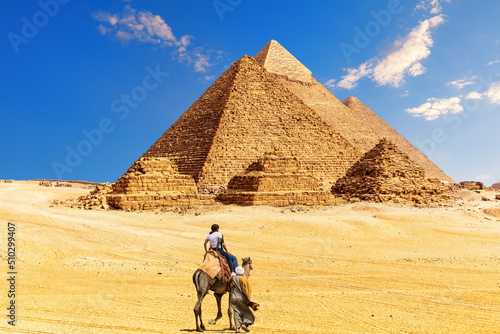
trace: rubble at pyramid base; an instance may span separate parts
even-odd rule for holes
[[[384,181],[383,183],[376,179],[371,178],[366,178],[358,181],[357,183],[363,186],[342,187],[338,185],[334,192],[350,202],[354,202],[359,200],[363,201],[378,202],[386,202],[406,204],[421,204],[444,203],[451,201],[453,198],[448,193],[448,189],[441,181],[434,179],[421,180],[419,181],[406,179],[401,177],[396,177]]]

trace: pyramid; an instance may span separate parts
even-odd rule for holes
[[[271,40],[254,58],[270,72],[276,75],[284,85],[306,104],[315,111],[328,123],[332,126],[349,141],[349,143],[364,153],[372,148],[380,139],[377,135],[358,115],[348,108],[339,100],[325,87],[313,78],[311,72],[283,47],[277,41]]]
[[[366,153],[376,145],[380,139],[386,137],[393,141],[400,149],[421,165],[424,169],[427,177],[435,178],[453,183],[454,181],[390,126],[357,99],[351,97],[341,102],[325,87],[313,78],[310,71],[283,47],[277,41],[271,40],[254,58],[270,72],[276,75],[284,85],[305,103],[313,109],[355,147],[359,149],[362,153]]]
[[[427,178],[436,178],[442,181],[453,183],[455,182],[438,167],[401,135],[358,99],[355,97],[348,97],[342,102],[351,109],[371,127],[373,131],[377,133],[382,138],[387,138],[397,145],[399,149],[405,153],[422,167],[425,172]]]
[[[391,141],[384,138],[349,169],[345,176],[339,179],[332,188],[332,193],[351,199],[356,198],[362,200],[378,202],[390,202],[410,204],[427,204],[435,202],[444,202],[451,199],[447,191],[447,187],[440,181],[436,179],[426,179],[424,169],[417,164],[404,153]]]
[[[129,211],[158,209],[164,207],[185,207],[206,204],[214,204],[212,196],[197,194],[197,187],[192,177],[188,175],[180,175],[176,165],[171,162],[168,158],[162,157],[142,157],[133,164],[124,175],[117,180],[112,186],[111,191],[106,197],[107,203],[117,208]]]
[[[363,154],[355,148],[316,113],[291,92],[272,74],[268,72],[251,57],[245,56],[233,64],[149,149],[143,156],[148,157],[165,156],[178,166],[179,173],[192,176],[200,189],[227,185],[233,176],[245,171],[247,167],[265,153],[278,149],[288,156],[296,157],[302,170],[315,177],[321,177],[333,181],[342,176]]]
[[[298,161],[295,157],[288,157],[280,152],[265,153],[259,160],[253,163],[242,173],[233,177],[228,184],[227,191],[219,195],[218,199],[226,203],[234,203],[244,205],[266,205],[277,206],[300,205],[333,205],[338,201],[335,197],[328,193],[323,192],[317,179],[303,172]]]

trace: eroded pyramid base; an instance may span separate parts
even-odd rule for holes
[[[113,184],[112,190],[106,197],[108,204],[120,209],[129,211],[144,210],[152,210],[167,207],[190,207],[200,205],[209,205],[214,204],[214,200],[210,195],[197,194],[197,187],[194,180],[191,176],[179,174],[177,166],[171,162],[168,158],[162,157],[142,157],[133,164],[126,173]]]
[[[301,171],[299,162],[293,157],[286,157],[280,152],[267,153],[256,162],[252,163],[243,174],[234,176],[229,182],[227,191],[218,196],[218,200],[228,204],[255,205],[285,206],[296,205],[334,205],[338,203],[338,199],[334,196],[321,190],[318,180],[310,175],[308,175]]]

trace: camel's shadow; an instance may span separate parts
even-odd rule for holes
[[[221,330],[220,329],[214,330],[207,329],[203,332],[221,333],[227,333],[225,332],[230,331],[234,332],[235,331],[228,328]],[[197,330],[195,329],[182,329],[179,331],[184,332],[197,332]]]

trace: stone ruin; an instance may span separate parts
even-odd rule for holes
[[[339,195],[349,200],[360,200],[376,202],[388,202],[408,204],[428,204],[438,202],[446,202],[452,199],[447,187],[440,181],[436,179],[426,179],[423,168],[413,161],[392,142],[384,138],[373,149],[368,152],[356,163],[351,167],[344,177],[339,179],[332,188],[332,193]]]
[[[197,193],[197,187],[192,176],[179,174],[177,166],[171,162],[168,158],[162,157],[142,157],[133,164],[124,175],[113,184],[110,192],[106,197],[108,203],[117,208],[129,211],[144,210],[150,210],[167,207],[186,207],[200,205],[209,205],[214,204],[214,200],[212,196]]]
[[[460,187],[475,191],[478,190],[485,190],[486,188],[482,182],[476,181],[463,181],[459,183],[459,185]]]
[[[55,200],[51,202],[51,206],[64,206],[74,208],[84,209],[89,210],[106,210],[110,209],[106,196],[111,192],[112,188],[112,184],[108,183],[102,183],[97,185],[92,189],[88,195],[77,197],[79,198],[64,200],[66,201]]]
[[[318,180],[302,170],[298,161],[295,157],[286,157],[282,152],[266,153],[259,159],[248,167],[245,172],[235,176],[230,180],[226,192],[219,194],[218,199],[227,204],[232,203],[243,205],[265,205],[278,206],[301,205],[334,205],[339,201],[330,194],[322,191]]]

